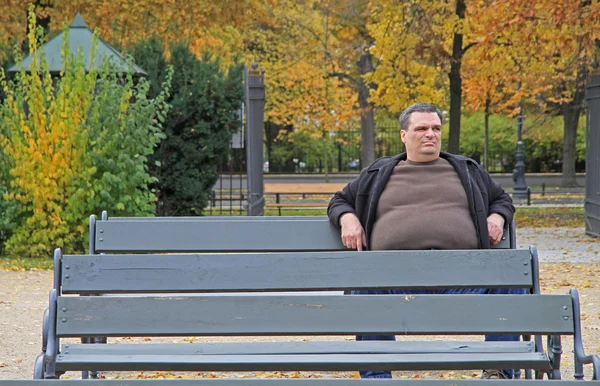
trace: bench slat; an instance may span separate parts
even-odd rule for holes
[[[532,264],[529,250],[492,250],[484,251],[465,250],[461,251],[374,251],[367,254],[353,251],[339,252],[320,252],[252,254],[134,255],[103,255],[63,256],[63,265],[70,268],[62,270],[62,293],[72,293],[194,292],[265,291],[339,290],[373,288],[487,288],[492,287],[515,288],[531,288],[533,284]]]
[[[489,368],[517,368],[521,367],[544,370],[549,370],[549,361],[544,353],[515,353],[501,354],[487,353],[465,354],[437,354],[433,356],[428,354],[338,354],[316,355],[175,355],[168,356],[156,355],[74,355],[69,353],[59,356],[57,360],[57,370],[61,371],[82,370],[80,369],[107,371],[161,370],[166,371],[351,371],[375,369],[384,370],[463,370]]]
[[[66,296],[58,298],[57,336],[181,336],[204,335],[338,335],[379,333],[384,334],[501,334],[574,333],[570,295],[537,295],[521,296],[499,295],[425,295],[417,296],[385,295],[372,296],[366,295],[333,295],[301,296],[175,296],[153,297],[76,297]]]
[[[126,221],[149,222],[155,222],[160,221],[164,222],[181,221],[195,221],[199,222],[214,221],[229,221],[233,222],[240,221],[251,221],[260,222],[264,221],[268,222],[277,221],[322,221],[324,220],[329,221],[323,216],[251,216],[253,217],[245,216],[178,216],[166,217],[157,216],[153,217],[112,217],[108,220],[97,220],[97,224],[103,221]]]
[[[282,378],[273,378],[267,379],[263,378],[245,379],[236,378],[222,379],[196,378],[194,379],[123,379],[77,380],[73,379],[47,380],[0,380],[0,385],[13,386],[47,386],[49,381],[54,386],[187,386],[455,386],[459,385],[470,386],[506,386],[506,380],[460,380],[456,379],[440,380],[408,379],[353,379],[343,378],[339,379],[327,378],[294,379]],[[510,386],[548,386],[547,380],[510,380]],[[562,386],[581,386],[581,381],[553,380],[551,385]]]
[[[277,342],[211,343],[177,344],[107,344],[100,345],[80,344],[72,344],[64,345],[62,352],[67,351],[71,354],[78,355],[93,353],[99,355],[138,355],[142,354],[159,355],[191,355],[204,354],[211,355],[234,354],[266,354],[270,355],[295,354],[315,354],[338,353],[352,354],[365,353],[487,353],[495,352],[500,353],[526,353],[535,351],[533,342],[494,342],[472,341],[303,341],[301,342]]]
[[[341,242],[338,230],[325,219],[294,221],[261,221],[260,226],[256,226],[256,220],[246,220],[232,221],[220,219],[208,221],[175,221],[171,222],[161,221],[97,221],[96,226],[95,252],[134,252],[237,251],[333,250],[346,249]]]
[[[339,237],[339,230],[331,224],[326,216],[314,216],[305,218],[297,217],[243,217],[238,216],[234,220],[223,217],[202,217],[193,219],[187,218],[174,220],[170,217],[161,219],[152,218],[99,220],[95,222],[94,241],[94,249],[96,253],[127,252],[141,253],[145,252],[236,251],[289,251],[322,250],[346,250]],[[495,248],[510,248],[510,235],[501,241]]]

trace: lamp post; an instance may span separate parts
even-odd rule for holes
[[[523,119],[522,104],[519,102],[518,127],[517,147],[516,156],[516,161],[515,168],[513,171],[514,188],[514,192],[513,197],[520,199],[527,199],[528,195],[528,187],[525,180],[525,168],[524,155],[522,147],[523,144],[522,141]]]

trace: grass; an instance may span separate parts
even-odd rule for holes
[[[583,208],[571,208],[573,207],[558,208],[519,207],[515,215],[515,221],[517,230],[522,227],[583,227],[585,224],[585,213]],[[17,257],[5,257],[0,257],[0,271],[22,271],[51,270],[53,267],[53,260],[48,257],[27,258]],[[324,209],[282,209],[282,216],[326,216],[326,210]],[[244,216],[247,214],[243,211],[237,210],[230,212],[228,211],[222,215],[231,215]],[[268,209],[265,216],[278,216],[278,209]]]
[[[46,257],[19,258],[4,257],[0,257],[0,271],[25,271],[48,270],[53,270],[53,259]]]
[[[574,208],[570,207],[560,208],[519,207],[515,214],[515,222],[517,230],[521,227],[585,227],[585,213],[584,208],[580,207]]]

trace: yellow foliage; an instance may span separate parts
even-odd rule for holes
[[[448,105],[446,100],[448,81],[447,76],[453,31],[457,29],[466,30],[467,24],[458,24],[450,3],[431,0],[397,2],[389,0],[372,0],[373,14],[368,26],[375,43],[371,50],[378,63],[376,70],[367,80],[377,83],[377,90],[372,96],[372,100],[378,105],[385,106],[392,112],[398,113],[411,104],[419,101],[432,103],[444,108]]]
[[[24,113],[21,98],[15,98],[15,90],[8,88],[4,90],[9,96],[4,103],[7,110],[15,112],[19,120],[8,120],[1,136],[6,154],[14,161],[14,166],[11,170],[11,185],[18,194],[9,193],[4,197],[9,200],[17,200],[23,204],[23,210],[32,213],[26,221],[31,227],[20,227],[6,245],[7,250],[25,256],[38,256],[52,248],[48,243],[50,237],[59,246],[67,244],[75,238],[81,238],[83,234],[75,234],[62,225],[65,208],[74,184],[82,181],[75,181],[74,177],[81,174],[85,149],[81,147],[85,142],[84,117],[89,108],[94,90],[96,73],[92,71],[86,75],[83,65],[75,66],[71,75],[72,87],[55,90],[49,73],[45,68],[45,61],[40,59],[35,28],[31,28],[28,38],[33,58],[29,72],[21,71],[19,75],[22,95],[26,95],[28,112]],[[35,19],[32,13],[30,23],[34,25]],[[48,219],[54,225],[48,229]],[[31,246],[26,250],[22,250],[25,244]]]
[[[538,104],[540,95],[544,95],[547,102],[559,103],[568,102],[573,98],[578,70],[591,66],[596,41],[600,38],[600,3],[596,1],[586,2],[555,0],[533,0],[527,1],[509,1],[480,2],[476,13],[472,13],[474,32],[477,36],[477,44],[465,58],[465,88],[467,105],[474,110],[480,109],[487,99],[491,100],[494,111],[516,114],[518,101],[527,99]]]

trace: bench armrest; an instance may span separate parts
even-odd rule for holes
[[[51,363],[55,361],[58,353],[58,346],[59,342],[56,336],[57,308],[57,289],[51,289],[49,297],[49,322],[48,327],[47,346],[44,359],[45,363]]]
[[[575,379],[581,380],[584,378],[583,369],[583,364],[593,364],[593,380],[600,380],[600,357],[596,355],[586,355],[585,352],[582,341],[582,336],[580,312],[580,305],[578,291],[573,288],[570,292],[572,299],[572,303],[574,318],[574,354],[575,358],[574,371],[574,375]]]

